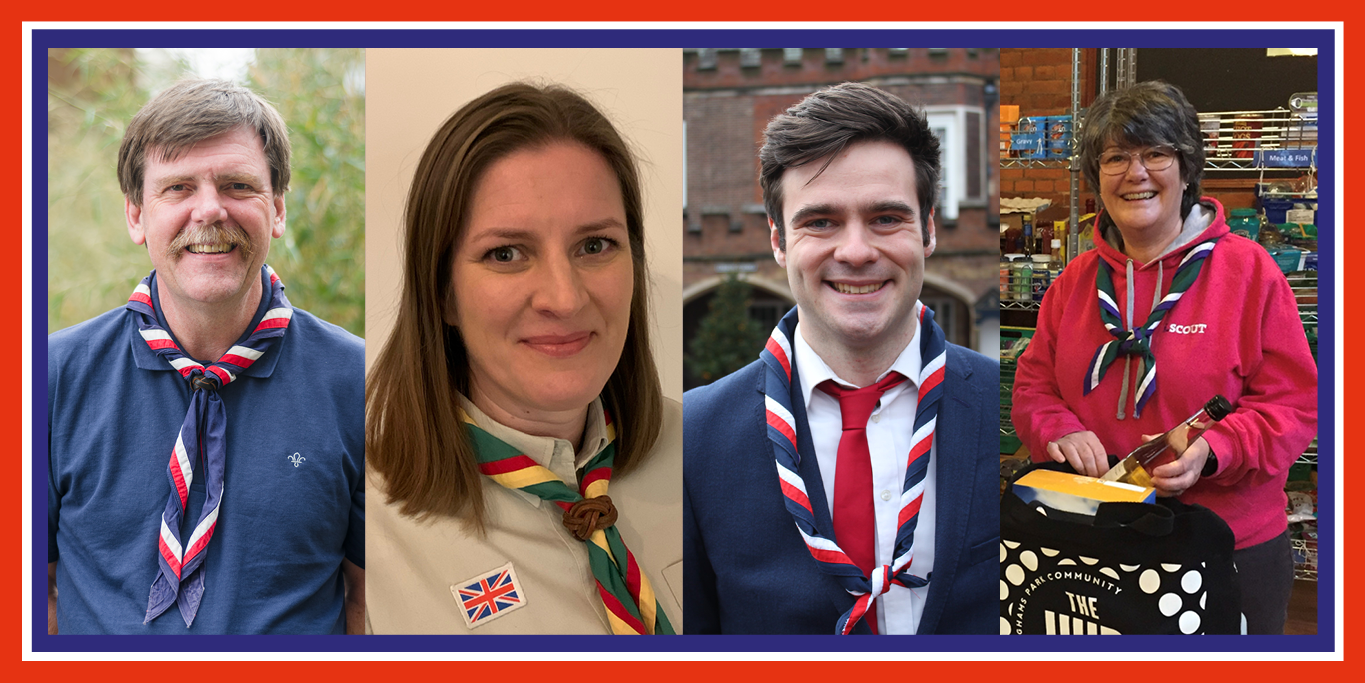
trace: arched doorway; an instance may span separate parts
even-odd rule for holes
[[[786,282],[777,282],[758,276],[751,275],[740,277],[750,287],[749,306],[749,318],[766,330],[775,327],[778,321],[795,303],[790,294]],[[715,289],[724,280],[720,275],[700,281],[685,289],[683,296],[684,303],[683,320],[683,348],[689,353],[692,341],[703,318],[707,315]],[[683,382],[685,390],[704,384],[684,362]],[[755,348],[752,354],[756,360],[761,349]]]

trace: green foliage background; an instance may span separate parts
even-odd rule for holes
[[[749,285],[732,272],[716,288],[709,303],[708,312],[702,319],[692,340],[685,360],[690,370],[704,385],[738,370],[757,358],[771,330],[764,328],[749,316]]]
[[[116,172],[118,148],[128,121],[153,95],[181,78],[196,77],[183,60],[150,59],[132,49],[63,49],[49,54],[48,129],[48,331],[60,330],[122,305],[138,280],[151,269],[146,251],[129,240]],[[364,53],[362,49],[258,49],[243,84],[273,103],[288,124],[293,153],[291,188],[286,194],[287,228],[284,236],[272,243],[268,261],[285,282],[291,303],[363,337],[364,333]]]

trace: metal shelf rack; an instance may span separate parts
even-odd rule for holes
[[[1284,108],[1270,110],[1257,110],[1201,113],[1198,118],[1205,137],[1206,171],[1272,171],[1299,172],[1306,170],[1315,174],[1317,163],[1317,118],[1315,113],[1299,114]]]
[[[1056,158],[1038,159],[1027,159],[1002,156],[999,161],[1001,169],[1014,168],[1068,168],[1070,163],[1069,159]]]
[[[1000,302],[1000,310],[1040,311],[1040,301],[1028,301],[1008,300],[1002,299]]]
[[[1291,538],[1291,552],[1295,560],[1294,573],[1295,579],[1317,581],[1318,575],[1317,565],[1318,561],[1317,541],[1300,538]]]

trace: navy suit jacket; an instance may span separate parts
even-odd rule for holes
[[[684,622],[687,633],[833,634],[838,617],[852,606],[854,598],[815,564],[785,506],[766,429],[762,362],[755,362],[711,385],[691,390],[684,395]],[[999,632],[999,469],[998,460],[999,362],[949,343],[943,396],[935,434],[937,456],[935,555],[929,592],[918,630],[920,634],[951,633],[995,634]],[[829,512],[802,401],[793,401],[798,425],[799,474],[803,477],[821,534],[833,539]],[[868,625],[860,621],[856,632],[869,633]]]

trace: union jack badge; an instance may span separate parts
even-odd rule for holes
[[[466,580],[451,587],[452,594],[461,607],[461,613],[468,628],[473,629],[523,607],[527,604],[527,599],[518,581],[512,564],[508,563],[502,567]]]

